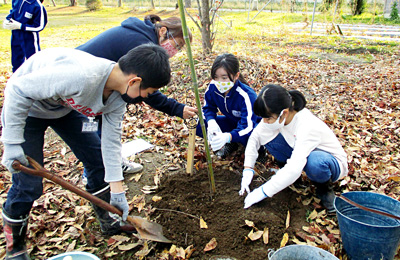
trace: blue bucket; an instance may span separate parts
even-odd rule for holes
[[[357,260],[393,260],[400,242],[400,221],[395,219],[367,211],[351,205],[342,199],[336,197],[334,203],[342,239],[343,247],[350,259]],[[400,216],[400,202],[388,196],[370,192],[357,191],[344,193],[341,195],[365,207],[385,212],[393,215]]]
[[[75,252],[68,252],[57,255],[47,259],[48,260],[58,260],[71,259],[72,257],[72,260],[100,260],[98,257],[90,253],[74,251]]]
[[[327,251],[319,248],[307,245],[290,245],[281,248],[275,252],[273,251],[269,252],[268,257],[269,260],[339,260],[339,259]]]

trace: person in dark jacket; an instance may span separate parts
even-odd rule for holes
[[[203,110],[207,132],[207,136],[213,151],[218,155],[223,158],[238,148],[238,142],[246,146],[249,137],[256,125],[261,119],[253,113],[253,104],[257,97],[256,93],[246,82],[239,70],[239,61],[233,54],[225,53],[217,57],[214,62],[211,69],[211,78],[213,79],[210,83],[205,93]],[[202,131],[199,124],[196,131],[197,136],[203,137]],[[223,115],[217,115],[219,111]]]
[[[176,17],[171,17],[163,19],[156,15],[147,15],[143,21],[135,17],[131,17],[122,22],[120,26],[114,27],[103,32],[87,42],[77,47],[77,49],[87,52],[95,56],[105,58],[113,61],[117,61],[131,49],[140,45],[148,43],[154,43],[159,45],[165,49],[171,58],[185,45],[182,28],[181,20]],[[193,107],[182,104],[173,99],[166,96],[159,91],[148,96],[147,98],[137,97],[134,103],[139,103],[144,102],[154,108],[171,116],[176,116],[187,119],[196,115],[197,109]],[[123,163],[122,168],[125,173],[134,173],[142,170],[143,166],[123,158]],[[192,36],[189,30],[189,39],[192,40]]]
[[[3,22],[3,28],[6,29],[12,30],[11,44],[12,69],[14,73],[23,63],[27,59],[35,53],[40,51],[39,36],[39,32],[43,30],[47,23],[47,14],[42,2],[44,1],[34,0],[29,1],[23,0],[12,0],[12,8],[9,14]]]

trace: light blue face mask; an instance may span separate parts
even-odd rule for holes
[[[231,81],[227,82],[222,82],[213,80],[210,83],[210,84],[214,84],[217,88],[220,91],[218,92],[224,93],[231,89],[234,85],[235,84]]]

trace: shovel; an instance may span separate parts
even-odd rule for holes
[[[52,181],[57,184],[70,191],[75,193],[80,196],[88,200],[94,204],[112,213],[122,216],[122,212],[117,208],[95,196],[86,191],[79,188],[66,181],[60,177],[50,172],[43,167],[31,157],[27,156],[27,158],[30,164],[34,169],[27,167],[23,165],[18,161],[14,161],[12,165],[14,169],[19,170],[25,173],[33,175],[42,177]],[[132,217],[128,215],[127,221],[135,227],[141,239],[145,239],[154,241],[168,243],[172,242],[165,237],[164,237],[161,224],[156,223],[147,221],[146,219],[136,216]]]

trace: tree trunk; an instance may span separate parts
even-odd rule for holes
[[[77,4],[76,0],[70,0],[70,6],[76,6]]]
[[[151,9],[155,9],[155,5],[154,0],[151,0]]]
[[[185,0],[185,8],[191,8],[191,0]]]
[[[117,5],[118,7],[122,7],[122,0],[118,0],[118,4]]]
[[[202,3],[201,10],[201,18],[202,16],[201,23],[201,27],[202,43],[203,51],[206,55],[207,54],[211,53],[212,48],[211,39],[211,33],[210,29],[211,23],[209,13],[210,9],[209,4],[209,0],[202,0],[201,3]]]

